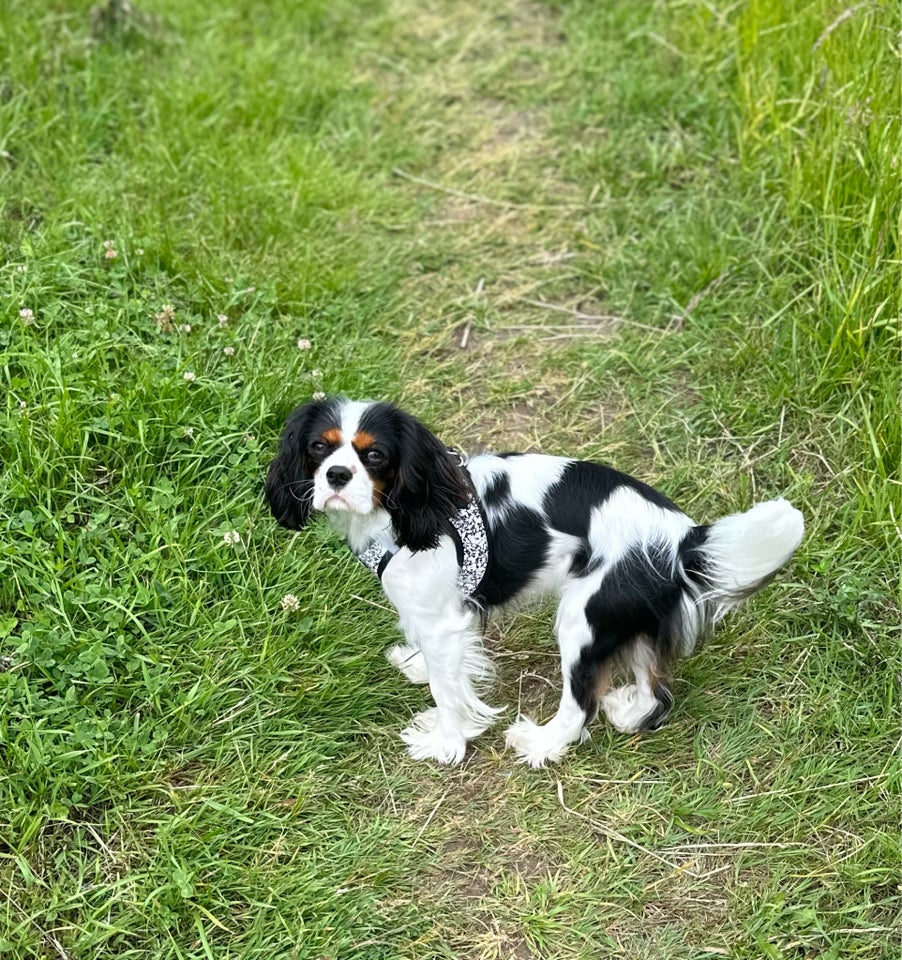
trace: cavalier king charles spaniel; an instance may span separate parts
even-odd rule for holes
[[[291,414],[282,433],[278,456],[270,464],[264,492],[276,521],[291,530],[302,529],[313,511],[323,511],[357,557],[380,579],[385,593],[397,611],[404,640],[387,651],[388,660],[413,683],[428,684],[436,706],[417,714],[401,735],[412,757],[456,765],[464,757],[467,741],[485,732],[501,711],[486,704],[477,689],[493,675],[481,637],[489,611],[524,599],[549,594],[558,598],[555,631],[560,653],[563,693],[555,716],[542,725],[522,716],[507,729],[506,741],[521,760],[535,767],[561,759],[571,745],[584,739],[599,706],[616,730],[627,733],[660,728],[674,704],[668,678],[675,660],[692,653],[700,639],[729,611],[762,588],[791,557],[803,537],[803,515],[782,498],[758,504],[748,511],[699,526],[656,489],[608,466],[572,458],[526,453],[483,453],[467,459],[438,440],[420,421],[388,403],[328,399],[304,404]]]

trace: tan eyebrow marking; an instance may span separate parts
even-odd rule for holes
[[[375,445],[376,441],[373,435],[365,431],[359,431],[354,437],[352,441],[352,445],[355,449],[360,450],[367,449]]]
[[[322,436],[323,441],[329,444],[340,446],[342,442],[342,434],[340,429],[336,428],[330,428],[323,431]]]

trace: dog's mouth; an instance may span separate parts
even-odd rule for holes
[[[370,512],[370,508],[366,505],[362,505],[346,498],[340,493],[334,492],[326,496],[322,509],[326,511],[348,512],[350,513],[364,515]]]

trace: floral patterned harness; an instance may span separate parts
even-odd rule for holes
[[[485,520],[468,473],[467,478],[471,491],[469,502],[453,517],[449,518],[453,529],[453,538],[457,549],[459,568],[458,582],[461,592],[468,597],[474,597],[482,583],[488,566],[488,540]],[[386,548],[378,542],[374,542],[357,555],[359,560],[381,580],[385,568],[396,552]],[[449,451],[454,456],[461,457],[456,451]],[[460,458],[462,467],[465,462]]]

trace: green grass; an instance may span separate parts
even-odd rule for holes
[[[18,958],[341,958],[822,958],[872,960],[898,955],[899,501],[899,14],[888,5],[796,0],[500,3],[142,0],[139,6],[14,0],[0,9],[0,379],[5,416],[0,425],[0,955]],[[701,520],[783,494],[804,510],[809,531],[793,565],[681,670],[673,722],[655,737],[621,737],[599,722],[590,741],[548,772],[519,768],[491,732],[455,771],[409,761],[396,734],[426,694],[401,682],[381,656],[395,622],[376,586],[321,523],[296,536],[274,527],[260,501],[263,474],[285,414],[315,390],[400,400],[452,443],[539,448],[606,459],[662,487]],[[489,636],[501,675],[490,701],[548,718],[558,684],[547,609],[505,619]],[[302,601],[292,614],[279,605],[289,591]]]

